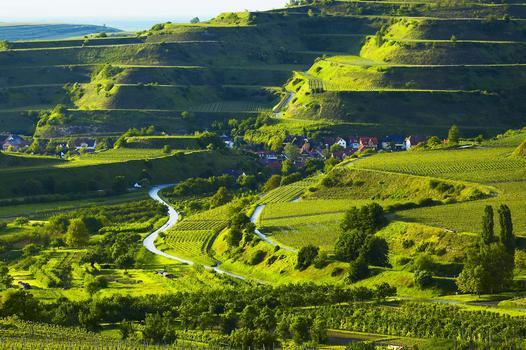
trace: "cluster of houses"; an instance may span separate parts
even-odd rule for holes
[[[82,150],[91,153],[96,151],[97,142],[95,139],[84,137],[78,137],[80,138],[75,138],[67,142],[60,142],[55,145],[56,149],[60,150],[60,155],[64,156],[66,151],[74,151],[78,152]],[[1,146],[3,151],[8,151],[17,152],[22,151],[31,145],[30,141],[18,135],[14,134],[10,134],[1,142]]]
[[[362,152],[366,150],[382,150],[394,152],[408,150],[420,143],[425,142],[427,138],[422,136],[409,136],[407,137],[392,135],[381,138],[370,136],[346,137],[339,136],[323,138],[321,141],[315,142],[303,136],[290,136],[285,139],[284,144],[293,144],[298,148],[299,153],[294,162],[296,166],[301,166],[309,159],[321,159],[336,158],[341,160],[357,152]],[[288,158],[284,153],[266,150],[258,150],[256,153],[261,163],[272,168],[279,169],[283,161]]]
[[[9,135],[2,143],[2,150],[5,151],[12,151],[17,152],[30,145],[30,142],[17,135]]]

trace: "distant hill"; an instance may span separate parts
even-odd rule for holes
[[[108,33],[114,33],[122,31],[115,28],[94,25],[72,24],[22,24],[0,23],[0,40],[16,41],[21,40],[37,40],[60,39],[82,36],[90,34],[103,32]]]
[[[27,41],[13,42],[0,49],[0,131],[33,134],[44,137],[60,137],[72,134],[121,133],[132,127],[142,128],[152,125],[165,132],[186,134],[220,125],[234,117],[241,119],[272,111],[280,102],[279,117],[272,120],[274,128],[261,129],[251,135],[263,143],[277,135],[292,134],[311,128],[317,133],[352,135],[437,135],[444,138],[450,125],[459,125],[463,137],[490,136],[526,125],[526,100],[523,95],[526,84],[526,5],[493,4],[489,2],[450,0],[445,7],[443,0],[431,0],[426,2],[384,1],[332,1],[263,12],[224,13],[209,21],[196,24],[161,23],[135,36],[118,35],[103,38]],[[38,110],[54,108],[60,103],[69,109],[60,119],[39,117]]]

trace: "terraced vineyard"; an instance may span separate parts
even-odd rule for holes
[[[169,247],[173,255],[186,258],[197,263],[210,266],[215,264],[215,260],[208,255],[208,249],[212,239],[222,230],[225,228],[228,222],[228,205],[227,205],[196,214],[188,217],[180,222],[172,229],[168,232],[164,241]]]
[[[381,170],[416,175],[439,177],[485,183],[524,180],[526,176],[526,160],[518,159],[513,159],[509,157],[513,149],[501,148],[490,148],[488,149],[473,149],[423,152],[411,152],[392,154],[384,154],[363,159],[353,164],[356,168]]]
[[[259,202],[260,204],[279,203],[288,202],[292,201],[301,197],[302,195],[308,188],[317,183],[318,179],[314,177],[315,178],[310,178],[281,187],[280,187],[269,192],[262,197]]]

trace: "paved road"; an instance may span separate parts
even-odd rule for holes
[[[155,242],[161,232],[164,232],[175,226],[179,219],[179,215],[176,210],[159,196],[159,192],[163,189],[173,185],[168,184],[166,185],[153,186],[149,192],[149,196],[153,199],[163,204],[168,207],[168,211],[169,219],[163,226],[152,233],[144,239],[143,246],[149,251],[157,255],[173,260],[190,265],[195,265],[195,262],[184,258],[175,256],[164,252],[160,250],[155,246]],[[231,273],[218,268],[222,262],[216,261],[216,266],[204,266],[205,269],[230,276],[237,279],[245,280],[246,278],[243,276]]]
[[[297,253],[297,250],[294,249],[283,245],[278,244],[270,239],[269,237],[264,234],[256,228],[255,230],[255,234],[263,240],[273,246],[277,246],[279,245],[281,249],[294,253]],[[252,223],[256,225],[259,218],[261,214],[265,207],[265,205],[258,205],[254,211],[250,219]]]

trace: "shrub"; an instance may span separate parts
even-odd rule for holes
[[[296,269],[300,270],[304,270],[314,263],[314,261],[318,255],[319,251],[319,247],[318,247],[311,245],[307,245],[309,246],[302,247],[299,252],[297,258],[297,260]]]
[[[369,275],[369,270],[365,257],[361,256],[354,261],[350,264],[350,267],[349,272],[347,278],[348,282],[352,283],[357,282],[368,277]]]
[[[258,251],[254,252],[250,258],[249,264],[252,265],[256,265],[260,264],[264,260],[266,256],[266,252],[262,250],[256,250]]]
[[[323,252],[319,254],[318,255],[314,260],[314,267],[318,269],[321,269],[325,267],[330,264],[329,258],[326,252]]]
[[[409,240],[405,239],[402,243],[402,247],[405,249],[407,249],[413,247],[415,243],[413,240]]]
[[[29,219],[26,217],[19,217],[15,219],[14,222],[15,225],[20,226],[27,225],[29,223]]]
[[[419,270],[414,273],[414,279],[415,285],[419,288],[425,288],[430,286],[433,282],[433,276],[431,272],[427,270]]]

